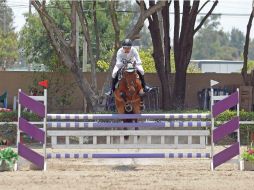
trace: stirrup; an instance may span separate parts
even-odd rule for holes
[[[111,90],[105,93],[106,96],[111,96],[113,93],[113,91]]]
[[[154,89],[148,86],[145,86],[144,90],[143,88],[144,92],[149,92]]]

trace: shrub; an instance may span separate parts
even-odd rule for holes
[[[0,164],[1,166],[4,161],[8,166],[9,168],[13,168],[14,165],[18,158],[18,154],[14,152],[11,148],[6,148],[2,150],[0,150]]]

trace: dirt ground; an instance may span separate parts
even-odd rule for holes
[[[0,172],[0,190],[25,189],[39,190],[43,189],[47,190],[52,189],[73,189],[77,190],[90,189],[108,189],[112,190],[125,189],[142,189],[161,190],[166,189],[183,190],[187,189],[200,190],[214,189],[226,190],[253,189],[254,185],[254,171],[238,171],[236,165],[228,164],[224,164],[214,171],[210,172],[210,161],[207,159],[99,159],[53,159],[48,161],[47,166],[48,170],[44,172],[40,171],[36,171],[26,170],[14,172]]]

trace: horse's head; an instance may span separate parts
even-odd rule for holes
[[[134,63],[129,63],[124,67],[123,72],[123,80],[125,83],[126,88],[127,88],[126,90],[128,91],[129,95],[133,96],[136,92],[139,87],[138,84],[139,86],[138,82],[139,83],[137,79],[138,79]]]

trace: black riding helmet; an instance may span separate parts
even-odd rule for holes
[[[132,41],[130,39],[126,39],[122,42],[122,46],[125,47],[131,47],[132,45]]]

